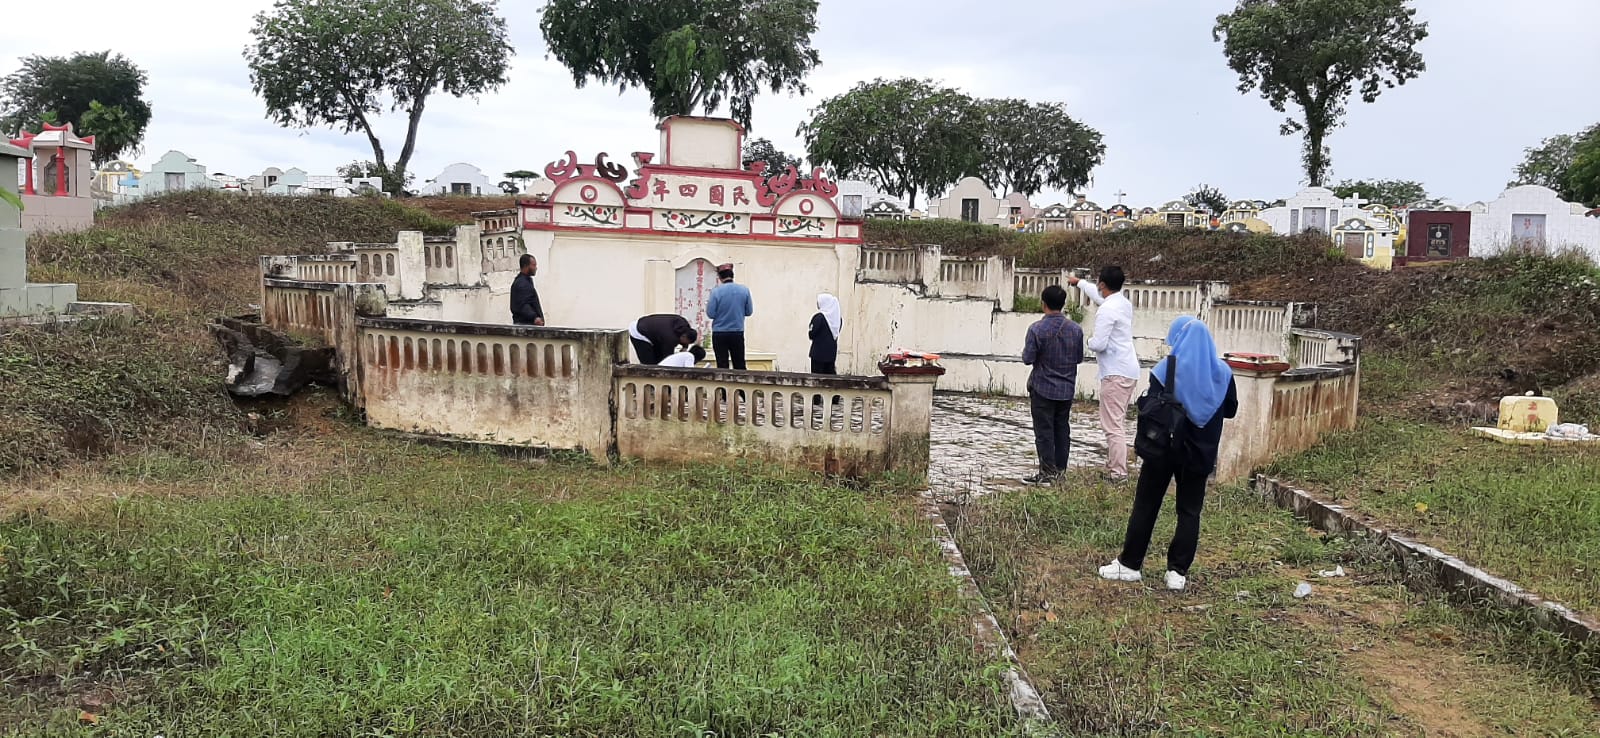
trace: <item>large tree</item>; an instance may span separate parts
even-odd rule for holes
[[[1223,43],[1228,64],[1239,76],[1241,93],[1257,89],[1275,111],[1285,112],[1291,102],[1301,110],[1301,118],[1288,118],[1279,130],[1284,136],[1304,132],[1303,163],[1309,185],[1322,186],[1331,160],[1325,141],[1330,132],[1341,125],[1349,96],[1357,93],[1364,102],[1373,103],[1384,88],[1392,88],[1418,76],[1426,67],[1415,46],[1428,35],[1427,23],[1417,21],[1408,0],[1240,0],[1234,12],[1218,16],[1213,37]]]
[[[1205,210],[1213,216],[1220,216],[1229,209],[1231,202],[1218,188],[1203,183],[1198,185],[1182,199],[1192,207]]]
[[[1580,151],[1590,147],[1600,146],[1600,123],[1575,134],[1563,134],[1544,139],[1538,146],[1525,149],[1525,158],[1516,168],[1513,180],[1506,186],[1535,185],[1543,186],[1557,191],[1563,199],[1579,200],[1568,181],[1570,172],[1580,156]]]
[[[1564,199],[1584,203],[1590,206],[1600,206],[1600,126],[1590,129],[1589,134],[1581,138],[1575,149],[1573,162],[1566,171],[1561,192]]]
[[[1331,188],[1339,198],[1349,198],[1358,196],[1370,202],[1397,208],[1428,199],[1428,194],[1422,183],[1406,180],[1343,180]]]
[[[917,194],[941,192],[962,177],[979,173],[982,159],[984,121],[982,107],[956,89],[940,87],[929,81],[911,79],[879,80],[859,83],[847,93],[826,99],[811,111],[811,119],[799,127],[811,163],[828,166],[841,178],[863,177],[887,193],[907,198],[910,207],[915,207]]]
[[[142,98],[147,75],[128,58],[108,51],[93,53],[79,53],[69,57],[28,56],[22,59],[22,68],[0,81],[0,133],[14,135],[37,124],[51,114],[56,122],[71,122],[78,135],[95,135],[94,161],[98,164],[115,159],[125,153],[136,153],[152,115],[151,106]]]
[[[727,101],[732,117],[750,126],[753,100],[763,88],[805,94],[804,77],[821,62],[810,42],[816,27],[817,0],[550,0],[544,9],[540,26],[551,56],[568,68],[579,88],[591,80],[616,85],[623,91],[637,87],[649,93],[654,116],[713,114]]]
[[[984,116],[981,174],[987,183],[1008,192],[1020,192],[1030,197],[1047,188],[1075,190],[1089,183],[1091,171],[1103,160],[1105,148],[1098,132],[1070,117],[1062,103],[1034,103],[1020,99],[994,99],[979,102]]]
[[[768,179],[784,174],[791,165],[798,169],[804,164],[800,158],[791,156],[779,149],[768,138],[757,138],[746,141],[742,154],[742,164],[747,167],[753,162],[760,161],[766,163],[765,174]]]
[[[359,130],[365,134],[390,192],[401,192],[415,147],[418,129],[429,96],[440,90],[455,97],[472,96],[504,85],[511,48],[507,41],[505,21],[497,13],[496,0],[277,0],[271,11],[255,15],[254,42],[245,53],[255,91],[265,101],[268,119],[287,127],[328,126],[348,132]],[[385,110],[402,111],[408,116],[405,140],[392,164],[374,126],[374,118]]]

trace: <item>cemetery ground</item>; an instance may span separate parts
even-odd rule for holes
[[[85,299],[134,301],[139,317],[0,334],[0,734],[128,734],[169,721],[172,735],[495,731],[496,719],[544,733],[664,733],[683,725],[750,735],[769,727],[791,733],[986,735],[1011,728],[995,665],[973,653],[960,603],[907,491],[883,484],[850,490],[809,475],[752,467],[595,466],[415,445],[359,427],[322,393],[277,406],[237,407],[220,390],[222,359],[201,324],[254,300],[258,254],[319,252],[325,240],[388,241],[399,228],[440,232],[460,219],[374,199],[243,198],[192,192],[104,212],[96,230],[30,242],[33,279],[78,282]],[[1239,486],[1212,491],[1191,590],[1180,595],[1093,578],[1120,542],[1128,492],[1082,478],[1063,490],[1007,490],[950,513],[970,565],[1059,722],[1073,734],[1593,734],[1600,731],[1600,658],[1552,641],[1500,610],[1447,604],[1439,593],[1407,589],[1385,559],[1360,542],[1319,536]],[[1570,421],[1600,420],[1600,292],[1594,267],[1561,257],[1509,257],[1389,274],[1368,273],[1313,239],[1149,231],[1042,240],[947,224],[869,224],[869,240],[944,243],[948,252],[1020,254],[1028,266],[1128,263],[1134,278],[1226,279],[1238,298],[1316,301],[1321,326],[1364,336],[1362,428],[1269,470],[1593,616],[1600,526],[1592,451],[1505,448],[1465,434],[1481,399],[1530,388],[1553,393]],[[1305,601],[1288,594],[1301,579],[1316,589]],[[1171,506],[1150,562],[1159,567]],[[1318,578],[1337,564],[1351,577]]]
[[[171,735],[1001,735],[1012,720],[992,661],[975,650],[966,632],[970,617],[910,496],[886,487],[849,490],[801,473],[741,466],[599,468],[580,459],[527,460],[494,452],[418,445],[359,427],[329,392],[275,410],[283,427],[271,436],[210,458],[153,450],[65,468],[47,477],[5,483],[0,529],[0,674],[0,735]]]

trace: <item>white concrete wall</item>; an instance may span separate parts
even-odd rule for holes
[[[1593,259],[1600,260],[1600,218],[1585,217],[1581,206],[1561,200],[1554,191],[1544,187],[1530,185],[1511,188],[1494,201],[1484,204],[1481,213],[1474,209],[1471,225],[1471,252],[1475,257],[1502,252],[1513,245],[1513,220],[1517,215],[1545,215],[1545,247],[1552,251],[1570,248],[1580,248]]]

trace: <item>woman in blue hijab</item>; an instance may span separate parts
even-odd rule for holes
[[[1145,398],[1158,397],[1164,390],[1169,371],[1173,372],[1174,393],[1187,418],[1180,443],[1163,458],[1144,458],[1121,554],[1098,572],[1102,578],[1119,581],[1141,581],[1141,570],[1159,511],[1169,485],[1176,481],[1177,528],[1167,554],[1166,587],[1171,590],[1182,590],[1186,586],[1188,571],[1195,558],[1207,479],[1215,468],[1224,418],[1234,418],[1238,406],[1231,367],[1221,360],[1207,326],[1190,316],[1175,319],[1166,338],[1171,352],[1153,368]]]

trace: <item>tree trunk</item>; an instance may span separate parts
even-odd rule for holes
[[[1310,187],[1323,187],[1329,160],[1324,145],[1327,128],[1325,122],[1318,120],[1313,116],[1308,116],[1304,155],[1304,162]]]
[[[409,112],[408,120],[407,135],[394,169],[389,172],[390,179],[388,183],[393,189],[393,193],[398,195],[403,192],[406,179],[405,173],[414,150],[420,121],[425,105],[426,95],[417,97],[414,108]]]
[[[917,188],[913,187],[908,190],[908,210],[914,210],[916,205],[916,200],[918,192]]]

